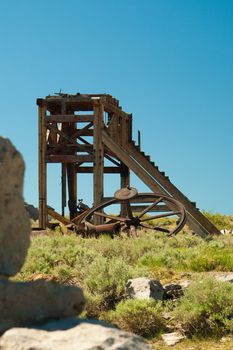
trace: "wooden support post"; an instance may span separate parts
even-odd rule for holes
[[[125,187],[130,186],[130,172],[128,167],[122,162],[121,163],[121,175],[120,173],[121,185],[120,183],[121,188]],[[122,203],[121,206],[121,215],[122,217],[126,217],[127,215],[127,208],[126,204]]]
[[[39,142],[38,149],[38,153],[39,186],[39,228],[45,229],[47,225],[47,176],[46,153],[46,128],[45,123],[46,107],[45,103],[43,99],[37,99],[38,109],[38,138]]]
[[[71,220],[76,217],[77,213],[77,177],[75,160],[76,154],[76,150],[71,150],[67,152],[74,157],[74,161],[68,164],[67,162],[66,166],[67,170],[68,188],[68,192],[69,198],[68,202],[70,217]],[[67,135],[69,139],[75,132],[76,128],[76,122],[73,121],[68,123],[63,123],[63,127],[65,128]],[[61,106],[61,111],[63,115],[67,112],[66,107],[66,99],[64,99]]]
[[[76,171],[75,164],[67,164],[67,170],[68,186],[68,190],[69,198],[68,203],[70,215],[70,219],[72,220],[77,214],[77,184]]]
[[[64,217],[65,213],[65,209],[67,200],[66,195],[66,165],[67,164],[63,163],[61,165],[61,183],[62,189],[61,187],[62,204],[62,214]]]
[[[103,197],[104,189],[104,153],[102,137],[102,131],[104,124],[104,108],[101,102],[96,100],[94,103],[94,112],[95,116],[94,123],[94,134],[93,143],[95,155],[94,166],[93,192],[94,198],[94,207],[101,203]],[[103,223],[103,218],[99,217],[94,217],[94,223],[95,225]]]

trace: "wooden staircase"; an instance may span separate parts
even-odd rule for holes
[[[120,145],[109,136],[106,130],[102,130],[102,134],[103,142],[108,149],[112,152],[138,176],[153,192],[168,195],[181,202],[185,207],[187,214],[187,224],[193,231],[203,237],[206,237],[211,234],[220,234],[217,228],[196,208],[196,204],[191,202],[178,188],[171,183],[168,176],[162,171],[151,161],[150,157],[140,150],[133,141],[125,143],[124,147]]]

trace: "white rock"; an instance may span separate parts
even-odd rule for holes
[[[174,333],[167,333],[162,335],[162,338],[166,344],[170,346],[174,345],[178,343],[186,337],[180,333],[176,332],[172,332]]]
[[[233,235],[233,230],[229,229],[221,229],[220,231],[222,235],[229,234]]]
[[[233,273],[228,273],[230,274],[225,274],[215,275],[215,279],[218,281],[223,282],[228,282],[233,283]]]
[[[92,322],[72,320],[68,319],[53,323],[52,326],[46,325],[44,329],[14,328],[7,331],[0,339],[0,349],[3,350],[55,350],[150,350],[151,348],[141,337],[104,325],[100,322]]]
[[[126,294],[129,298],[140,299],[147,299],[152,298],[156,300],[163,300],[165,295],[165,292],[160,282],[156,280],[152,280],[148,278],[142,277],[139,278],[131,279],[127,282],[126,287]]]
[[[20,270],[25,260],[25,259],[29,245],[30,230],[30,224],[28,215],[24,207],[24,202],[22,194],[23,188],[24,162],[20,154],[11,143],[9,140],[0,137],[0,275],[13,276]]]

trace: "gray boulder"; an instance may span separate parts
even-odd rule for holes
[[[40,280],[31,282],[19,283],[11,282],[7,280],[0,280],[0,333],[2,333],[9,328],[19,326],[26,326],[40,322],[45,321],[50,318],[59,318],[76,315],[80,314],[84,307],[85,302],[82,290],[80,288],[72,286],[65,286],[52,282]]]
[[[161,284],[158,280],[152,280],[148,278],[144,277],[140,277],[140,278],[131,279],[127,282],[126,287],[126,296],[130,298],[139,299],[147,299],[152,298],[156,300],[163,300],[165,296],[165,292]]]
[[[117,329],[98,321],[94,322],[82,321],[74,319],[66,319],[59,322],[50,323],[37,329],[33,328],[13,328],[7,331],[0,339],[0,349],[5,350],[19,349],[22,350],[78,350],[139,350],[149,350],[152,348],[140,337]]]
[[[11,143],[8,139],[0,138],[0,274],[6,276],[14,276],[21,268],[25,259],[29,245],[30,229],[30,224],[29,219],[24,207],[23,194],[22,196],[23,188],[24,162],[20,154]]]

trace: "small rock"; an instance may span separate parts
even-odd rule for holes
[[[225,234],[229,235],[233,235],[233,230],[231,229],[221,229],[220,231],[222,235],[226,235]]]
[[[80,314],[84,307],[85,301],[82,290],[80,288],[72,286],[65,286],[54,282],[39,280],[31,282],[19,283],[11,282],[7,280],[0,280],[0,334],[11,327],[26,326],[39,322],[43,322],[50,318],[61,318]]]
[[[233,338],[232,336],[225,336],[221,338],[220,341],[221,343],[232,342]]]
[[[174,345],[178,343],[186,337],[180,333],[176,332],[172,332],[174,333],[167,333],[162,335],[162,338],[167,345],[170,346]]]
[[[13,276],[20,270],[25,260],[30,240],[30,224],[28,215],[24,207],[23,192],[23,186],[24,164],[22,157],[9,140],[0,137],[0,229],[0,274],[7,276]]]
[[[104,350],[151,350],[151,348],[141,337],[112,327],[99,321],[93,322],[86,320],[83,321],[75,319],[66,319],[58,322],[53,322],[41,327],[37,329],[27,328],[14,328],[7,331],[0,339],[0,349],[9,350],[15,349],[26,350],[78,350],[95,350],[99,349]]]
[[[147,299],[152,298],[156,300],[163,300],[165,296],[165,292],[160,282],[156,280],[151,280],[147,278],[143,277],[132,279],[131,279],[127,282],[126,287],[126,294],[129,298],[140,299]]]
[[[181,297],[182,295],[183,297],[183,291],[181,285],[177,284],[168,284],[163,286],[164,289],[167,297],[167,299],[176,299]]]
[[[233,283],[233,273],[229,273],[231,274],[226,274],[216,275],[215,278],[217,281],[224,282],[228,282]]]

